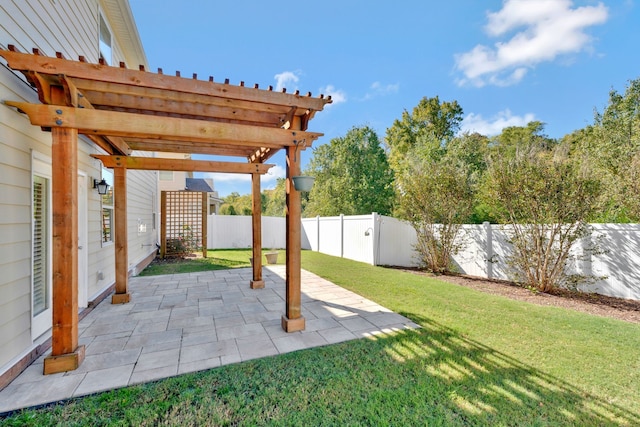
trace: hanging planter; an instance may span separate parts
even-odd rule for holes
[[[310,191],[312,187],[316,177],[308,176],[292,176],[293,181],[295,190],[303,192],[307,192]]]

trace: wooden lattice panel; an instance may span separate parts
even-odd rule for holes
[[[200,251],[206,258],[207,226],[207,193],[203,192],[181,191],[163,191],[161,195],[162,211],[161,241],[162,239],[161,257],[187,256]]]

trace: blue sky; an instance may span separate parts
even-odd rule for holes
[[[161,67],[166,75],[179,70],[184,77],[196,73],[205,80],[211,75],[219,82],[227,78],[234,84],[286,87],[289,93],[297,89],[304,93],[331,95],[335,101],[310,122],[309,130],[326,134],[314,146],[344,135],[353,126],[369,125],[383,139],[387,128],[406,110],[412,110],[421,98],[438,96],[442,101],[457,100],[464,110],[463,130],[477,131],[486,135],[498,134],[504,126],[521,126],[532,120],[543,121],[547,135],[557,138],[592,123],[594,110],[605,107],[610,89],[623,92],[628,81],[640,77],[640,3],[636,0],[602,1],[578,0],[455,0],[441,1],[325,0],[316,2],[176,0],[129,0],[152,71]],[[244,194],[251,192],[249,176],[213,174],[216,189],[223,197],[234,191]],[[276,178],[284,176],[284,156],[281,152],[269,161],[278,165],[263,180],[263,188],[273,187]],[[302,155],[303,169],[313,153],[309,148]]]

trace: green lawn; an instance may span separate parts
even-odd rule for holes
[[[212,270],[218,270],[234,268],[250,267],[250,260],[252,253],[250,249],[226,249],[222,250],[207,250],[207,258],[188,258],[177,260],[168,259],[161,263],[155,263],[147,267],[140,275],[145,276],[163,274],[185,273]],[[284,264],[285,256],[284,250],[278,250],[278,264]],[[267,265],[264,254],[272,250],[263,249],[263,265]]]
[[[304,251],[302,267],[415,320],[423,329],[349,342],[236,364],[101,394],[42,409],[26,411],[0,422],[9,425],[303,425],[492,425],[542,426],[551,425],[640,425],[640,325],[596,317],[559,308],[542,307],[487,294],[425,277]]]

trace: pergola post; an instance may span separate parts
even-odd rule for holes
[[[208,199],[208,193],[202,191],[202,207],[201,216],[202,220],[201,225],[201,234],[202,254],[203,258],[207,258],[208,254],[207,248],[208,244],[208,216],[209,212]]]
[[[301,200],[300,193],[295,190],[292,177],[300,174],[299,154],[296,146],[288,146],[286,150],[286,158],[287,168],[285,189],[286,187],[286,302],[285,313],[282,317],[281,322],[282,328],[287,332],[301,331],[305,329],[305,320],[301,313]]]
[[[127,169],[123,167],[114,167],[114,216],[115,264],[116,276],[115,293],[112,297],[112,304],[121,304],[130,302],[130,295],[128,292],[128,247],[127,224],[127,200],[126,173]]]
[[[75,370],[84,361],[85,347],[78,345],[78,185],[77,179],[78,145],[78,129],[52,127],[52,214],[53,218],[52,233],[53,252],[52,257],[53,266],[52,297],[52,354],[44,359],[44,375]],[[62,88],[51,86],[51,100],[57,104],[64,104],[64,92]]]
[[[167,211],[167,191],[161,191],[161,200],[160,205],[161,209],[160,220],[160,256],[163,260],[166,255],[166,231],[167,223],[166,219]]]
[[[254,172],[252,175],[252,243],[253,247],[252,252],[253,261],[252,265],[253,271],[253,278],[250,283],[250,289],[257,289],[264,288],[264,281],[262,275],[262,245],[261,212],[262,208],[260,186],[260,174]]]

